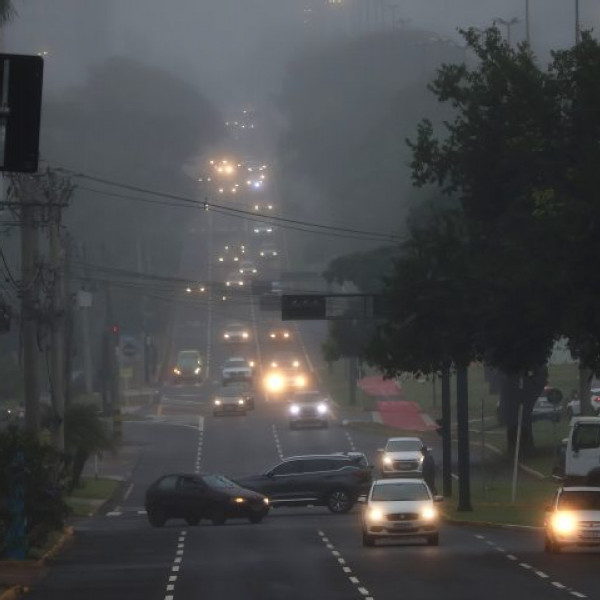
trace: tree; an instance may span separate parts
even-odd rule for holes
[[[0,27],[1,27],[8,23],[14,16],[16,12],[12,0],[0,0]]]

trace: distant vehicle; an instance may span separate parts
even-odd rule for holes
[[[288,408],[288,421],[290,429],[295,429],[299,426],[314,426],[326,428],[329,427],[332,407],[331,398],[322,392],[318,391],[310,391],[296,391],[289,398],[290,404]]]
[[[308,386],[309,379],[307,375],[297,369],[271,369],[266,374],[263,380],[263,385],[266,392],[272,397],[283,397],[292,392],[298,390],[304,389]]]
[[[253,229],[253,233],[258,236],[267,236],[271,235],[274,231],[274,226],[263,222],[259,222],[254,225]]]
[[[568,435],[566,439],[565,462],[564,474],[565,480],[568,484],[580,483],[590,485],[600,485],[600,417],[574,417],[571,421]]]
[[[239,288],[245,286],[245,281],[244,276],[238,272],[234,272],[229,274],[225,281],[226,287],[233,288]]]
[[[590,402],[593,412],[598,416],[600,416],[600,388],[595,387],[590,390]],[[581,415],[581,404],[580,399],[576,398],[568,402],[567,407],[567,417],[570,418]]]
[[[374,546],[377,539],[421,536],[425,538],[428,544],[437,546],[439,542],[439,527],[440,515],[434,503],[443,501],[442,496],[433,496],[425,482],[421,479],[385,479],[374,482],[368,495],[362,519],[363,539],[363,546]]]
[[[203,362],[201,353],[196,350],[183,350],[178,352],[172,374],[174,382],[185,383],[189,382],[198,383],[203,380]]]
[[[243,275],[256,275],[258,271],[253,262],[249,260],[242,260],[239,265],[239,273]]]
[[[272,341],[280,341],[284,342],[291,341],[293,338],[292,333],[289,328],[278,326],[269,329],[267,333],[267,337]]]
[[[561,487],[554,496],[551,504],[547,507],[545,521],[545,551],[551,553],[558,553],[564,548],[570,546],[588,547],[589,546],[600,546],[600,487],[583,486],[579,487]]]
[[[216,391],[213,395],[213,415],[216,416],[227,414],[245,416],[248,409],[244,391],[234,386],[223,386]]]
[[[268,496],[272,506],[303,506],[310,505],[325,506],[333,513],[344,513],[349,511],[360,496],[366,494],[370,487],[372,479],[371,469],[364,464],[364,456],[360,454],[345,454],[306,455],[287,458],[263,474],[236,479],[238,484]]]
[[[285,369],[298,369],[302,368],[302,362],[296,353],[288,351],[279,351],[269,359],[266,364],[268,368],[274,369],[278,368]]]
[[[233,391],[238,394],[244,399],[245,405],[248,410],[253,410],[255,407],[255,396],[254,387],[252,382],[246,381],[239,381],[235,382],[230,382],[224,385]]]
[[[423,453],[424,443],[419,437],[394,437],[388,439],[386,443],[385,448],[380,450],[381,454],[381,471],[382,477],[422,477],[423,469]]]
[[[531,417],[532,421],[551,420],[549,421],[559,422],[562,417],[562,406],[559,404],[555,404],[549,401],[546,395],[541,395],[536,401],[533,407]]]
[[[249,328],[241,324],[237,323],[233,323],[228,325],[227,325],[223,332],[223,337],[224,341],[229,342],[245,342],[249,341],[250,337],[250,333]]]
[[[231,382],[246,381],[252,381],[253,377],[253,369],[249,362],[243,357],[230,357],[225,362],[222,369],[222,383],[225,385]]]
[[[207,518],[215,525],[223,525],[228,519],[239,518],[247,519],[253,523],[260,523],[269,511],[269,502],[266,497],[256,492],[241,487],[221,474],[171,474],[161,477],[148,488],[145,498],[145,506],[149,523],[155,527],[162,527],[167,520],[175,518],[185,520],[190,526],[197,525],[203,518]]]
[[[278,250],[274,244],[263,244],[259,251],[259,256],[262,258],[276,258],[279,254]]]
[[[253,210],[256,212],[262,213],[266,213],[274,211],[275,208],[273,203],[269,202],[258,202],[253,205]]]

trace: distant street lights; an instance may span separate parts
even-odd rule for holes
[[[511,43],[511,30],[512,26],[520,22],[519,18],[514,17],[509,20],[506,20],[502,18],[497,18],[494,20],[494,24],[498,23],[506,27],[506,34],[507,42],[510,47]]]

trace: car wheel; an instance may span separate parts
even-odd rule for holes
[[[342,489],[336,489],[329,494],[326,501],[328,509],[333,513],[340,514],[348,512],[354,504],[349,495],[348,492]]]
[[[186,523],[190,526],[197,526],[200,522],[201,518],[197,515],[192,515],[194,516],[187,516],[185,519]]]
[[[249,516],[249,521],[253,524],[258,524],[263,520],[264,516],[263,514],[254,514]]]
[[[375,545],[375,540],[376,540],[375,536],[369,534],[363,531],[362,540],[363,546],[368,547],[374,547]]]
[[[152,527],[162,527],[165,523],[167,519],[166,515],[162,509],[155,509],[148,511],[147,515],[148,521]]]
[[[439,544],[439,533],[435,533],[428,536],[427,537],[427,544],[430,546],[438,546]]]
[[[224,509],[220,507],[215,507],[212,512],[210,519],[213,525],[221,526],[225,524],[227,519],[226,518]]]

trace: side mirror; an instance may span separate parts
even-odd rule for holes
[[[434,503],[439,503],[444,501],[444,497],[440,495],[436,495],[432,497],[434,498],[433,499]]]

